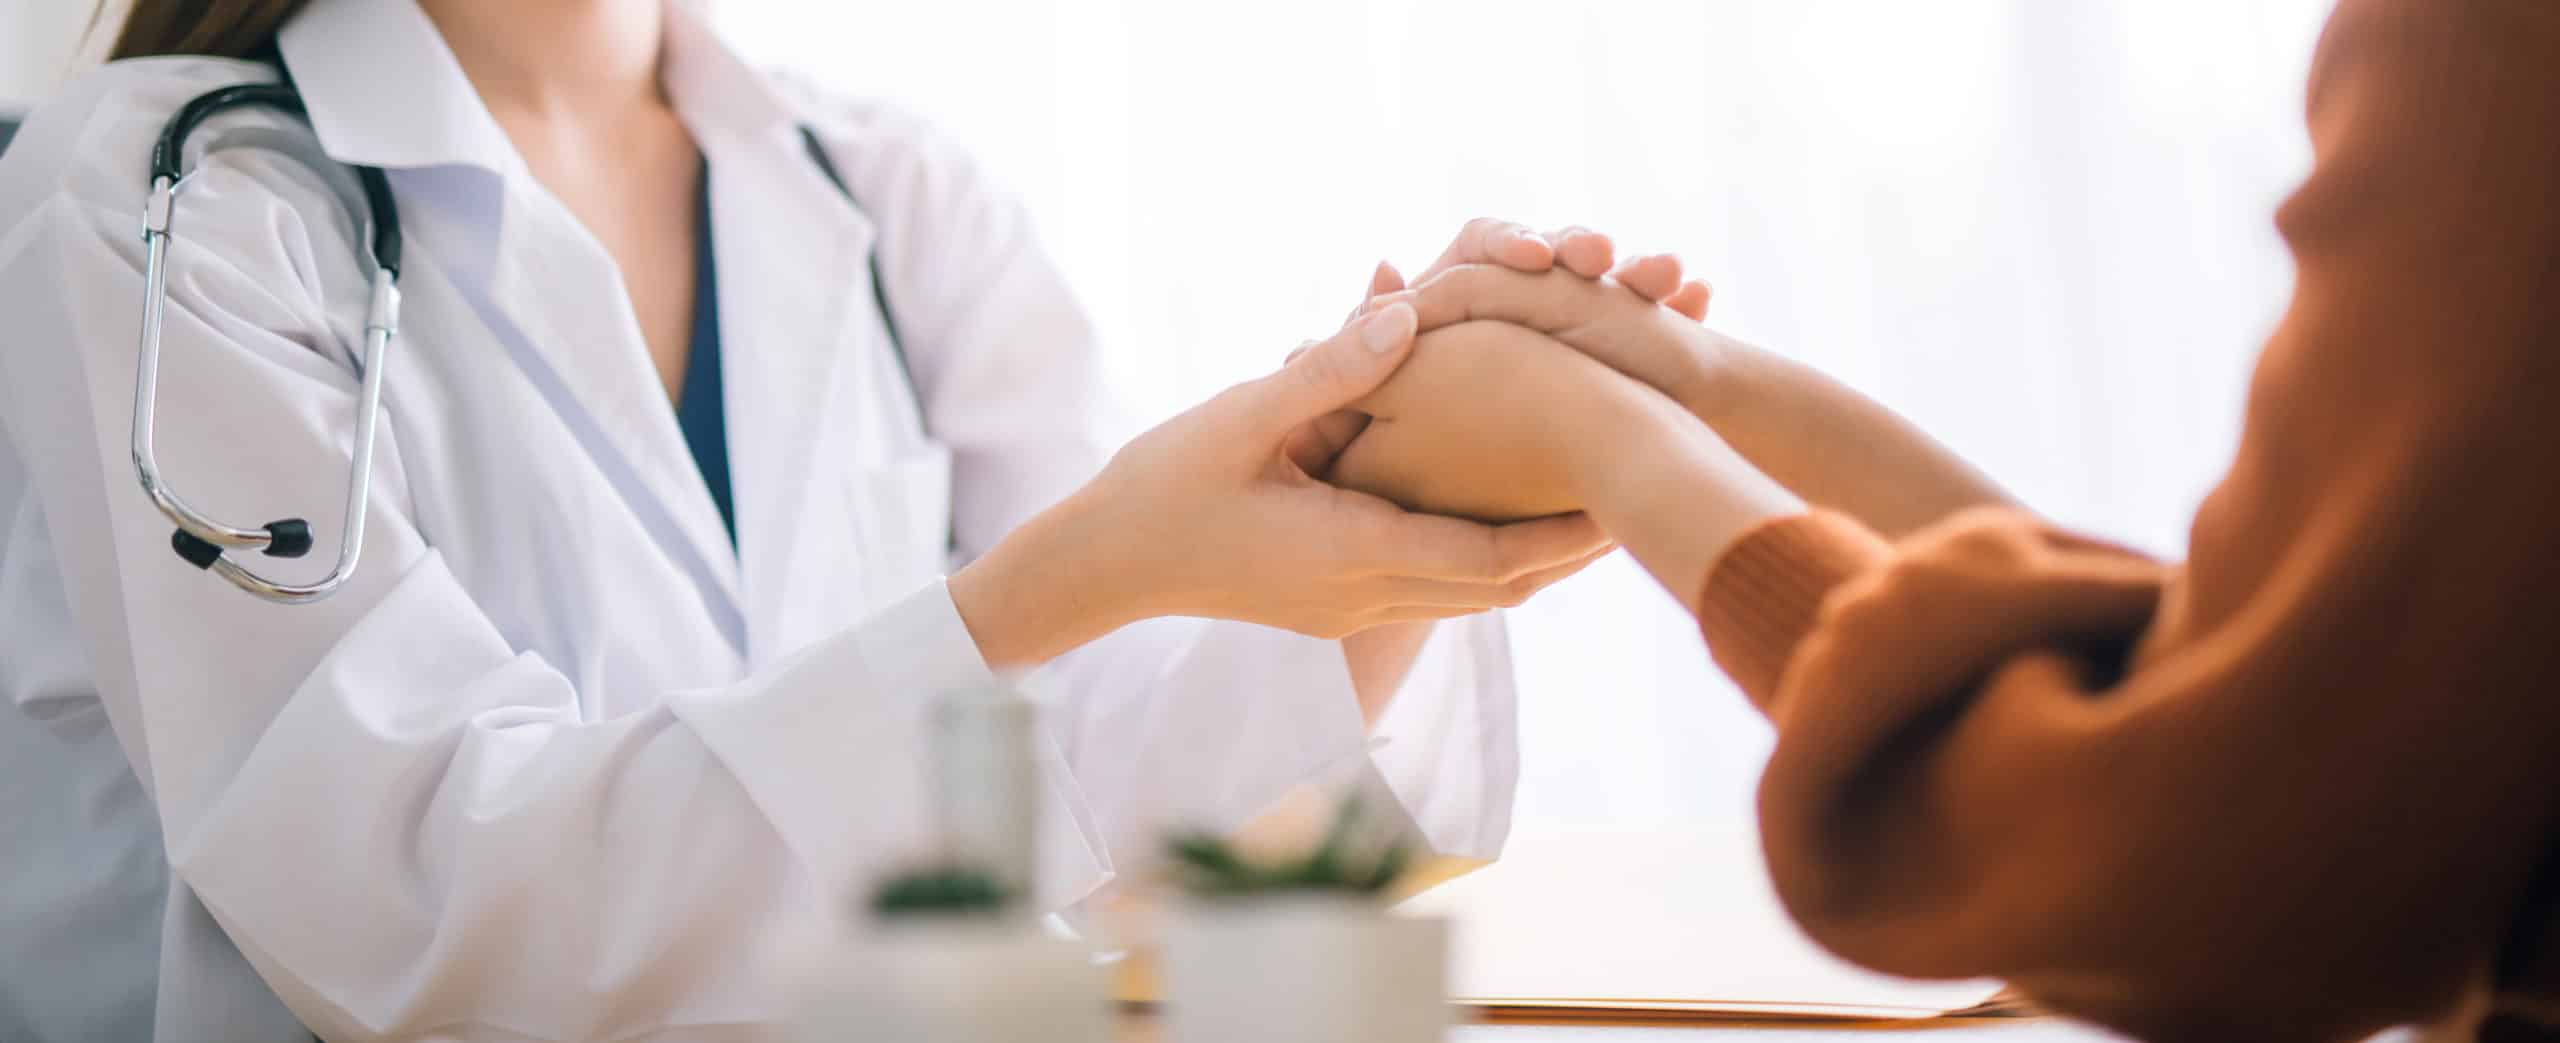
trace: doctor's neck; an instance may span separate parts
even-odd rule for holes
[[[421,4],[486,104],[504,120],[511,115],[546,121],[598,118],[639,106],[660,107],[666,101],[658,79],[664,24],[664,0],[421,0]]]

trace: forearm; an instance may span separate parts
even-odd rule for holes
[[[1536,331],[1681,403],[1758,468],[1810,501],[1840,510],[1891,536],[1908,533],[1968,507],[2010,502],[1988,479],[1894,413],[1817,371],[1722,334],[1613,286],[1559,275],[1529,276],[1477,266],[1456,268],[1410,293],[1424,329],[1435,332],[1484,321]],[[1396,491],[1438,491],[1437,500],[1464,500],[1439,488],[1454,484],[1423,465],[1372,460],[1369,473]],[[1453,455],[1446,447],[1422,444],[1423,455],[1436,459]],[[1539,500],[1499,505],[1557,507]]]
[[[1427,620],[1378,626],[1343,638],[1340,643],[1365,724],[1374,727],[1406,679],[1435,628],[1435,623]]]
[[[1710,569],[1738,539],[1767,520],[1804,512],[1805,499],[1757,469],[1706,426],[1655,395],[1650,402],[1619,413],[1585,453],[1579,492],[1591,516],[1693,614]]]
[[[1898,538],[1973,506],[2013,504],[2013,500],[1984,474],[1898,414],[1809,366],[1712,331],[1705,331],[1715,358],[1715,379],[1699,382],[1699,391],[1683,395],[1684,403],[1755,466],[1809,502],[1849,514],[1889,538]]]
[[[1040,513],[1009,534],[989,552],[949,577],[949,593],[983,658],[996,670],[1036,666],[1148,615],[1134,607],[1138,599],[1124,587],[1125,571],[1113,565],[1107,543],[1096,538],[1095,515],[1082,492]]]

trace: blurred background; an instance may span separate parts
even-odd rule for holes
[[[2248,360],[2281,311],[2291,276],[2271,211],[2307,168],[2301,87],[2326,0],[1313,0],[1264,5],[1175,0],[715,0],[711,15],[748,54],[846,90],[900,98],[955,131],[1024,196],[1114,349],[1123,385],[1154,417],[1275,364],[1288,347],[1335,326],[1380,257],[1414,271],[1472,215],[1602,228],[1633,250],[1676,250],[1717,287],[1712,323],[1825,368],[1915,418],[2053,518],[2168,555],[2182,551],[2185,521],[2234,446]],[[1767,731],[1706,662],[1685,615],[1622,557],[1605,562],[1518,612],[1514,630],[1524,685],[1522,824],[1650,826],[1745,816]],[[88,0],[0,0],[0,103],[24,107],[74,67]]]

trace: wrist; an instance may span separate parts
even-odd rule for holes
[[[1753,428],[1757,414],[1788,392],[1785,368],[1775,356],[1755,346],[1699,324],[1684,341],[1688,345],[1682,383],[1665,391],[1689,413],[1730,440],[1735,432]]]
[[[1036,666],[1143,617],[1126,582],[1127,570],[1115,567],[1102,541],[1091,537],[1103,528],[1081,492],[1031,518],[986,554],[953,574],[947,582],[955,605],[985,661],[998,669]]]
[[[1619,506],[1638,490],[1660,482],[1704,478],[1697,464],[1701,455],[1692,444],[1701,438],[1714,439],[1714,433],[1680,404],[1651,389],[1630,383],[1613,387],[1603,405],[1581,411],[1586,422],[1567,438],[1570,456],[1565,465],[1576,501],[1595,516]]]
[[[1678,532],[1682,556],[1712,561],[1739,535],[1769,519],[1804,512],[1804,501],[1749,462],[1703,420],[1656,395],[1652,407],[1623,412],[1619,424],[1591,438],[1587,466],[1577,469],[1585,511],[1623,543],[1638,533]]]

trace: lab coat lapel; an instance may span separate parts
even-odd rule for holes
[[[687,567],[712,587],[705,596],[739,606],[736,557],[651,364],[617,268],[607,252],[532,175],[476,94],[435,27],[413,0],[315,0],[281,29],[278,40],[323,146],[337,161],[385,166],[418,209],[415,231],[440,240],[458,280],[485,285],[502,321],[521,336],[515,359],[580,434],[580,440],[670,556],[695,558]],[[438,237],[431,212],[437,203],[470,215],[463,233]],[[385,83],[413,85],[408,89],[384,90]],[[467,169],[488,179],[458,176]]]
[[[712,158],[712,203],[724,343],[724,375],[743,581],[753,659],[784,653],[802,584],[844,582],[835,570],[850,539],[839,500],[827,494],[847,480],[853,416],[872,409],[870,389],[846,385],[849,322],[868,313],[863,277],[874,234],[871,224],[837,192],[807,155],[795,128],[736,136],[708,132],[701,137]]]
[[[738,562],[708,490],[690,454],[668,398],[651,365],[615,262],[560,204],[529,178],[508,178],[506,207],[491,270],[491,297],[538,357],[525,360],[530,376],[550,394],[567,394],[601,437],[589,443],[605,468],[620,471],[638,486],[630,504],[673,553],[693,555],[716,588],[711,594],[738,604]]]

